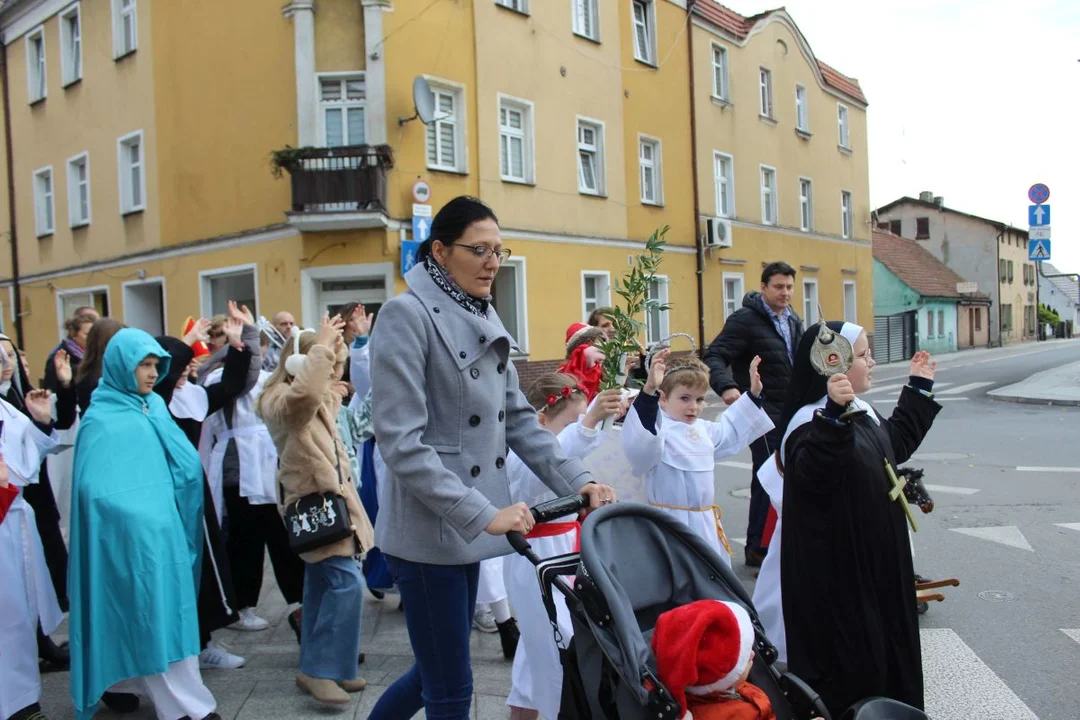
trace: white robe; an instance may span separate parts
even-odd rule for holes
[[[767,553],[762,563],[752,597],[752,602],[768,638],[778,648],[778,662],[787,663],[786,634],[783,612],[780,575],[783,491],[783,477],[778,468],[775,454],[770,456],[757,472],[757,477],[777,514],[777,519]]]
[[[0,526],[0,680],[0,717],[7,717],[40,700],[41,686],[38,664],[37,627],[47,634],[54,631],[63,618],[46,564],[33,510],[19,493]],[[10,485],[21,487],[37,482],[42,461],[47,455],[60,449],[59,436],[54,432],[48,436],[38,430],[30,420],[17,409],[0,398],[0,418],[3,422],[0,445],[9,473]]]
[[[276,472],[278,455],[272,439],[265,425],[255,412],[255,404],[271,373],[261,371],[258,381],[248,393],[235,400],[232,418],[232,430],[227,426],[223,409],[211,414],[203,421],[199,446],[199,452],[215,504],[219,524],[221,523],[224,510],[222,469],[229,438],[235,440],[240,466],[240,495],[253,505],[277,503]],[[207,375],[204,385],[208,386],[220,382],[222,372],[220,368]]]
[[[734,403],[714,422],[698,419],[692,424],[675,420],[658,410],[656,436],[643,426],[636,407],[632,407],[624,423],[623,447],[635,475],[644,475],[646,493],[650,504],[665,510],[669,515],[685,524],[708,543],[730,567],[731,553],[721,523],[722,513],[715,500],[715,463],[722,458],[735,455],[775,427],[767,414],[753,402],[748,394]]]
[[[505,583],[521,634],[512,669],[512,687],[507,701],[508,705],[538,710],[544,718],[558,718],[563,675],[553,630],[543,603],[535,568],[529,560],[519,555],[511,555],[504,558]],[[507,465],[511,502],[525,502],[531,507],[541,502],[556,499],[555,495],[515,454],[510,453]],[[601,434],[575,423],[566,427],[557,437],[563,452],[569,458],[584,458],[600,444]],[[529,539],[533,552],[543,559],[574,552],[577,532],[569,530],[561,534]],[[555,589],[554,596],[558,624],[564,647],[574,634],[565,598]],[[573,522],[574,517],[561,519]]]

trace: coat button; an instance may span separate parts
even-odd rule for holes
[[[475,478],[479,476],[481,471],[480,467],[478,466],[473,466],[471,470],[471,476]]]
[[[497,371],[500,375],[501,374],[505,372],[506,367],[505,363],[499,363],[497,367]]]
[[[500,422],[504,421],[505,417],[505,412],[503,411],[499,411],[498,415],[498,419]]]
[[[459,357],[462,359],[466,359],[467,355],[466,352],[462,351],[459,353]]]
[[[485,337],[487,336],[480,336],[479,341],[482,344],[486,343],[487,338]]]
[[[505,463],[504,459],[500,457],[496,461],[496,467],[500,469],[504,467]]]
[[[440,313],[440,309],[439,307],[435,307],[434,306],[433,311],[435,314],[439,314]]]
[[[471,369],[470,374],[473,379],[478,379],[480,375],[480,373],[479,369],[475,368]]]
[[[474,415],[469,418],[469,423],[471,427],[477,427],[481,422],[480,416]]]

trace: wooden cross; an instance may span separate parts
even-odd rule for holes
[[[918,532],[918,526],[910,507],[906,499],[903,494],[903,490],[907,483],[906,479],[899,479],[887,458],[885,461],[885,469],[892,486],[889,492],[889,499],[892,501],[899,501],[902,505],[913,532]]]

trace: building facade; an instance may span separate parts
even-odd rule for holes
[[[1060,319],[1066,326],[1056,333],[1071,338],[1080,324],[1080,277],[1063,273],[1049,262],[1042,262],[1042,271],[1038,276],[1040,303],[1057,313]]]
[[[1029,262],[1027,252],[1028,231],[944,206],[943,198],[924,191],[919,198],[903,197],[876,210],[878,227],[905,238],[911,239],[967,281],[974,282],[976,291],[984,293],[990,297],[989,341],[992,346],[1036,339],[1037,277],[1034,263]],[[975,319],[973,315],[966,319],[974,327]]]
[[[297,0],[282,7],[254,0],[164,2],[160,0],[8,0],[0,5],[10,154],[5,154],[0,212],[13,243],[0,260],[4,325],[21,324],[22,343],[35,363],[57,342],[65,316],[82,304],[152,332],[178,334],[186,317],[221,313],[230,298],[246,304],[259,316],[287,309],[308,327],[324,312],[356,299],[373,309],[403,290],[401,243],[412,238],[413,184],[424,181],[432,208],[460,194],[479,196],[496,210],[511,257],[498,274],[492,300],[519,344],[526,379],[563,359],[565,327],[617,298],[613,287],[653,231],[667,225],[668,252],[650,295],[672,307],[647,318],[649,342],[683,331],[708,342],[746,291],[756,289],[762,263],[783,258],[800,270],[799,314],[820,304],[827,314],[869,322],[872,310],[865,102],[857,83],[818,61],[786,12],[743,18],[714,5],[667,0],[484,0],[423,6],[398,0]],[[731,246],[698,250],[714,218],[723,219]],[[427,125],[416,117],[418,85],[436,114]]]

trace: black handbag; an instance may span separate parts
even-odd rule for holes
[[[290,547],[297,555],[307,553],[338,542],[353,535],[352,525],[348,507],[342,494],[333,492],[310,494],[302,497],[285,509],[284,520],[289,538]],[[340,468],[340,454],[335,437],[335,456],[339,482],[339,487],[343,494],[345,490]],[[278,483],[282,497],[284,497],[284,488]]]

